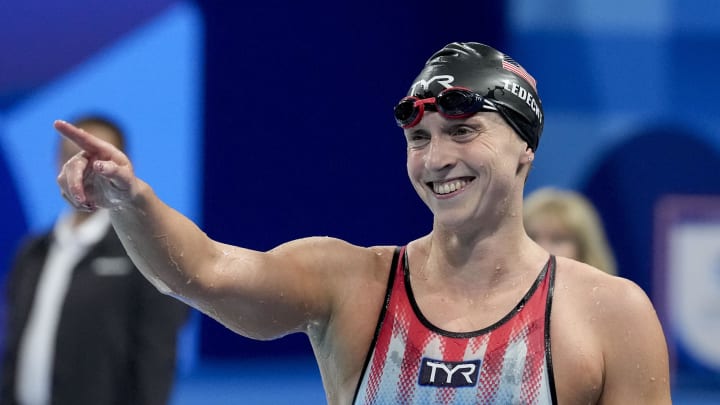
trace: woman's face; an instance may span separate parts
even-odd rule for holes
[[[529,236],[537,243],[554,255],[567,257],[577,260],[583,260],[579,257],[580,251],[577,238],[572,231],[562,221],[551,214],[541,214],[525,220],[525,226]]]

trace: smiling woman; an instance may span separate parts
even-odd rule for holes
[[[461,115],[441,101],[442,112],[426,112],[413,127],[404,128],[406,140],[413,136],[429,142],[407,151],[407,169],[414,187],[435,214],[431,231],[400,245],[357,245],[338,238],[312,237],[291,240],[267,251],[235,246],[213,239],[188,218],[162,201],[151,185],[136,175],[132,161],[119,150],[64,121],[55,121],[55,128],[85,152],[68,160],[56,180],[74,206],[90,210],[107,207],[113,224],[130,256],[149,282],[223,323],[227,328],[251,339],[268,340],[294,333],[305,333],[316,357],[329,404],[423,404],[427,403],[488,404],[526,403],[540,405],[563,403],[669,403],[667,355],[663,334],[648,298],[633,282],[608,275],[588,265],[549,253],[526,234],[522,218],[523,192],[543,125],[526,93],[505,90],[507,79],[528,91],[535,83],[502,63],[510,60],[498,51],[480,43],[451,43],[431,57],[416,82],[425,80],[410,109],[433,106],[444,86],[431,78],[443,74],[495,104],[497,111],[477,111],[471,102]],[[236,215],[246,217],[258,214],[243,208]],[[478,99],[470,93],[460,93],[460,98]],[[254,197],[253,187],[238,187]],[[239,226],[234,230],[247,236],[248,229]],[[617,334],[617,330],[631,330],[632,334]]]

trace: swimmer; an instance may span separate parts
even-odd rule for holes
[[[130,160],[118,149],[61,120],[54,127],[84,150],[66,163],[57,180],[64,196],[76,206],[89,210],[109,208],[113,224],[131,257],[146,277],[162,291],[169,291],[245,337],[271,340],[292,333],[307,333],[317,360],[329,404],[670,404],[668,355],[664,335],[650,300],[636,284],[579,262],[551,254],[527,235],[522,219],[524,185],[537,152],[545,118],[535,79],[508,55],[481,43],[450,43],[432,55],[395,106],[394,117],[407,142],[406,167],[411,184],[433,214],[432,232],[399,246],[358,246],[332,237],[310,237],[287,242],[265,253],[214,241],[188,219],[161,201],[149,184],[136,177]]]

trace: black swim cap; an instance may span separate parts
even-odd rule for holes
[[[480,43],[470,42],[456,42],[447,45],[431,56],[409,90],[407,95],[422,98],[436,97],[442,90],[451,87],[465,87],[493,101],[498,108],[499,112],[508,123],[528,145],[533,150],[537,150],[544,123],[542,104],[537,92],[535,79],[531,76],[513,59],[492,47]]]

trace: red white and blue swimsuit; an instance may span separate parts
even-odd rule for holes
[[[385,301],[354,400],[354,405],[441,404],[453,405],[480,404],[519,404],[548,405],[557,403],[551,360],[549,325],[555,270],[555,259],[552,255],[532,286],[515,308],[497,323],[478,331],[459,333],[445,331],[431,324],[419,310],[411,288],[407,257],[404,247],[396,250],[390,274]]]

